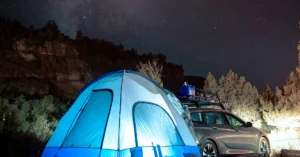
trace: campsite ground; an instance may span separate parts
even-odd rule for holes
[[[272,157],[300,157],[300,128],[296,128],[298,129],[292,130],[292,129],[285,131],[272,132],[270,135],[272,140],[271,142],[272,152]]]

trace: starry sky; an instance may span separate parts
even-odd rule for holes
[[[300,19],[300,0],[1,0],[0,5],[0,17],[14,18],[20,21],[26,26],[32,25],[39,29],[49,20],[55,20],[61,31],[74,38],[77,30],[81,30],[86,35],[92,38],[103,38],[118,44],[123,43],[126,49],[135,48],[141,53],[164,53],[169,61],[183,65],[186,75],[206,76],[208,72],[212,72],[217,78],[226,73],[231,69],[239,75],[244,77],[258,88],[263,88],[268,82],[272,87],[283,86],[288,75],[298,65],[296,48],[300,37],[299,23]]]

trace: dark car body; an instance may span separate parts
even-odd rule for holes
[[[222,109],[206,108],[189,108],[190,112],[193,123],[194,124],[195,132],[198,138],[197,144],[199,145],[199,148],[203,148],[203,144],[208,140],[212,141],[216,145],[219,156],[226,155],[232,155],[236,154],[245,155],[258,155],[260,152],[261,146],[260,142],[262,138],[265,138],[268,142],[269,147],[269,140],[268,135],[264,132],[252,126],[252,123],[246,122],[242,120],[242,119],[227,111]]]

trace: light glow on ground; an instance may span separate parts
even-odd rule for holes
[[[294,129],[280,129],[276,131],[275,130],[270,132],[269,136],[271,144],[271,149],[275,151],[279,151],[282,149],[299,150],[300,150],[300,130],[297,130],[293,128]]]

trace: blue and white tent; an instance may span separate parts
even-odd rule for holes
[[[93,81],[88,85],[82,89],[74,103],[64,116],[63,116],[47,144],[42,155],[44,157],[85,156],[94,157],[161,157],[165,156],[182,157],[200,157],[200,153],[196,144],[185,122],[176,110],[168,98],[165,90],[151,79],[133,71],[118,71],[107,74]]]

